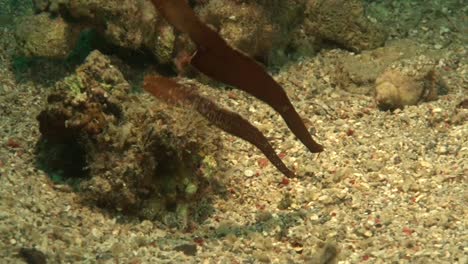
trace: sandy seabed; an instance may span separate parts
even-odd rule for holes
[[[467,205],[468,145],[468,109],[457,106],[468,97],[468,74],[466,42],[442,47],[420,40],[409,47],[437,61],[436,68],[448,89],[448,94],[439,96],[438,100],[424,103],[393,112],[384,112],[376,109],[372,96],[354,94],[335,87],[327,57],[360,56],[346,52],[331,50],[292,63],[274,76],[286,89],[298,111],[316,131],[316,139],[327,148],[318,156],[309,153],[291,134],[280,118],[267,106],[238,91],[224,92],[202,86],[202,91],[223,105],[245,116],[267,134],[287,165],[295,168],[303,177],[287,180],[271,165],[266,164],[263,155],[250,144],[223,133],[223,157],[226,161],[223,173],[230,194],[227,198],[215,197],[213,215],[190,232],[177,231],[154,222],[130,219],[79,203],[79,194],[52,183],[48,176],[36,167],[34,149],[39,137],[37,115],[44,106],[48,88],[53,85],[53,81],[37,81],[42,75],[37,72],[25,72],[19,81],[10,58],[14,51],[11,28],[0,28],[0,255],[1,263],[24,263],[17,253],[22,248],[35,248],[45,254],[49,263],[344,263],[468,263]],[[53,64],[43,72],[53,72]],[[419,60],[419,55],[409,59]]]

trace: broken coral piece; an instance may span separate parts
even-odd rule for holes
[[[36,163],[49,174],[52,180],[65,188],[79,189],[76,197],[80,203],[93,207],[97,206],[108,212],[117,212],[144,220],[159,221],[172,228],[187,229],[193,225],[202,223],[211,213],[211,198],[218,192],[211,187],[215,184],[222,185],[222,181],[215,172],[224,162],[218,154],[221,148],[218,132],[203,128],[209,123],[197,115],[196,119],[184,109],[168,109],[164,104],[155,104],[146,98],[132,98],[130,85],[120,70],[121,65],[110,57],[94,50],[73,73],[57,83],[48,96],[47,101],[38,117],[41,136],[36,145]]]
[[[248,121],[238,114],[220,107],[209,99],[200,95],[193,89],[180,84],[173,80],[168,78],[157,76],[146,76],[144,82],[144,89],[149,92],[157,98],[169,104],[180,106],[188,106],[193,108],[204,117],[219,128],[252,144],[262,151],[265,156],[271,161],[273,165],[287,177],[293,177],[296,175],[291,170],[290,171],[278,156],[275,151],[261,131],[259,130]]]
[[[422,102],[437,100],[439,87],[444,86],[443,82],[434,70],[434,63],[427,61],[423,61],[426,63],[407,61],[403,61],[391,66],[378,77],[375,82],[375,101],[380,110],[393,110],[411,105],[415,105]]]
[[[197,51],[192,59],[191,64],[200,71],[206,75],[214,79],[238,88],[256,97],[269,105],[279,113],[285,121],[289,128],[312,153],[317,153],[323,151],[323,146],[315,142],[308,131],[303,122],[291,103],[282,87],[266,72],[262,66],[249,57],[236,50],[231,47],[214,31],[202,22],[196,15],[185,0],[151,0],[158,10],[166,19],[171,24],[177,29],[187,34],[197,46]]]

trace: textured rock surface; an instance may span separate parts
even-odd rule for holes
[[[157,14],[149,0],[129,1],[127,0],[123,1],[111,0],[113,1],[95,0],[90,1],[82,0],[75,1],[49,0],[35,1],[36,11],[48,13],[56,15],[58,14],[74,24],[78,23],[83,28],[92,28],[100,32],[107,41],[116,46],[133,50],[144,49],[148,50],[162,63],[169,63],[173,51],[174,39],[173,30],[162,21],[158,21]]]
[[[62,59],[66,58],[75,46],[79,36],[80,31],[79,28],[67,23],[61,18],[52,18],[46,13],[36,15],[23,17],[17,22],[15,35],[17,40],[19,53],[24,56],[33,57],[61,58]]]
[[[414,105],[420,102],[425,101],[433,100],[437,99],[438,91],[442,84],[434,69],[434,62],[422,59],[417,63],[407,63],[403,62],[393,66],[386,70],[376,79],[375,86],[375,98],[377,106],[383,110],[394,110],[405,106]]]
[[[142,101],[130,96],[130,86],[116,66],[110,59],[96,51],[89,55],[84,64],[77,68],[76,73],[65,78],[48,97],[48,104],[38,117],[42,139],[38,145],[39,161],[48,171],[55,172],[59,178],[82,178],[79,185],[83,201],[105,208],[139,216],[144,219],[159,220],[172,227],[187,228],[191,221],[199,221],[209,213],[208,194],[207,189],[215,179],[212,172],[216,167],[217,136],[206,129],[206,123],[201,117],[195,118],[186,111],[166,109],[163,104],[154,104],[149,100]]]
[[[212,26],[232,45],[261,61],[272,65],[283,64],[292,55],[306,56],[312,54],[327,42],[332,42],[351,50],[360,51],[381,46],[385,40],[385,34],[375,25],[368,21],[363,12],[363,4],[359,1],[307,1],[303,0],[287,1],[246,1],[212,0],[197,3],[196,10],[205,21]],[[76,0],[36,0],[35,5],[37,12],[46,12],[60,15],[69,21],[77,22],[83,27],[90,27],[99,31],[109,43],[132,50],[147,49],[162,63],[169,63],[175,54],[191,48],[184,37],[179,38],[165,22],[160,20],[149,0],[130,1]],[[61,41],[72,42],[71,38]]]
[[[359,0],[310,0],[307,6],[307,18],[305,24],[305,30],[308,34],[315,35],[325,41],[329,41],[352,51],[359,51],[376,48],[383,45],[386,39],[386,35],[384,29],[372,23],[365,16],[363,3]]]
[[[335,260],[339,263],[468,263],[466,251],[467,179],[468,139],[468,52],[463,29],[466,24],[466,6],[461,0],[399,0],[368,1],[372,5],[366,16],[383,22],[400,48],[390,46],[372,53],[358,54],[341,49],[324,50],[313,57],[292,61],[275,75],[275,79],[282,84],[308,125],[318,124],[316,135],[327,149],[318,157],[310,155],[287,131],[281,120],[265,105],[236,90],[217,89],[196,83],[205,97],[216,98],[216,102],[247,117],[267,135],[286,163],[293,164],[297,172],[306,177],[287,180],[254,147],[243,141],[220,132],[216,141],[223,146],[219,165],[208,159],[204,170],[225,176],[227,191],[212,197],[213,214],[200,224],[183,231],[165,225],[160,221],[141,220],[119,212],[110,213],[82,200],[82,193],[73,191],[69,186],[50,181],[52,174],[37,167],[35,149],[40,133],[36,117],[46,106],[48,93],[54,89],[56,82],[75,71],[61,63],[39,60],[21,65],[14,59],[16,48],[12,27],[0,25],[0,235],[0,259],[6,263],[23,263],[19,256],[20,249],[34,249],[43,253],[49,263],[218,263],[255,263],[263,261],[274,263],[324,263]],[[421,54],[435,62],[435,70],[447,84],[448,93],[433,101],[390,111],[381,111],[376,107],[372,92],[375,79],[390,66],[407,59],[415,63],[426,61]],[[128,110],[143,107],[148,119],[161,115],[159,103],[145,93],[132,93],[128,101]],[[183,123],[190,128],[202,125],[192,113],[181,112],[174,120],[190,120]],[[27,1],[0,0],[0,13],[19,10],[15,4]],[[350,78],[337,85],[335,71],[340,62]],[[127,76],[138,79],[140,69],[129,72],[118,67]],[[159,203],[155,202],[148,213],[157,217]],[[167,224],[177,223],[176,212],[171,212]],[[167,122],[169,130],[181,128],[174,122]],[[354,93],[355,89],[363,88],[369,93]],[[380,10],[387,15],[381,19],[375,9]],[[111,173],[118,175],[119,169],[108,168]],[[186,190],[190,193],[195,189],[190,184]],[[219,185],[211,185],[212,190],[220,190]],[[104,180],[111,181],[114,175],[108,175]],[[122,164],[107,162],[109,167]],[[179,215],[183,215],[186,207],[182,206]],[[171,120],[163,115],[160,120]],[[123,105],[127,117],[131,116]]]

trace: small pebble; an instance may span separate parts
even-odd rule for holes
[[[248,169],[244,171],[244,175],[248,177],[252,177],[254,175],[254,171],[250,169]]]

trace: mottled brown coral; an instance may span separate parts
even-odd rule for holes
[[[41,132],[43,136],[57,140],[68,138],[84,133],[84,134],[95,135],[100,133],[109,123],[116,122],[120,116],[121,110],[119,104],[125,94],[129,92],[130,88],[129,84],[124,79],[122,74],[114,68],[110,66],[110,61],[98,52],[93,52],[87,58],[85,63],[77,69],[76,74],[68,77],[57,84],[56,88],[48,98],[48,106],[46,110],[42,111],[38,117]]]
[[[99,52],[95,51],[89,55],[84,64],[79,67],[76,72],[59,82],[48,98],[48,103],[38,117],[42,136],[38,144],[38,161],[51,174],[63,178],[81,179],[79,185],[81,198],[84,203],[137,216],[143,219],[159,220],[173,227],[184,228],[188,227],[191,221],[200,221],[210,213],[210,199],[212,192],[212,185],[217,184],[216,172],[219,171],[220,161],[217,156],[219,145],[218,135],[208,129],[206,121],[187,110],[170,108],[162,104],[156,105],[145,96],[136,97],[130,94],[130,86],[121,73],[117,64]]]
[[[378,107],[382,110],[394,110],[398,108],[403,108],[410,105],[415,105],[420,102],[429,101],[437,99],[438,93],[438,88],[443,84],[434,69],[434,63],[427,61],[425,65],[413,63],[398,62],[399,66],[394,65],[383,72],[375,81],[375,100]]]
[[[365,49],[371,49],[383,44],[385,37],[384,31],[365,17],[363,6],[360,0],[347,1],[339,0],[328,1],[318,0],[257,0],[253,1],[209,0],[192,2],[197,13],[233,46],[262,62],[271,65],[282,65],[292,56],[309,56],[322,47],[327,46],[331,42],[350,50],[361,51]],[[159,18],[149,0],[132,1],[128,0],[117,1],[95,0],[34,0],[36,12],[54,16],[58,15],[75,28],[93,28],[109,43],[128,50],[149,51],[161,64],[169,64],[174,55],[185,50],[186,45],[179,45],[186,41]],[[74,44],[74,39],[64,35],[60,41]]]
[[[23,17],[17,21],[15,35],[18,45],[18,51],[20,55],[31,57],[35,57],[58,58],[62,59],[66,58],[75,46],[79,36],[80,31],[79,27],[76,27],[67,23],[61,18],[52,18],[46,13],[45,13],[34,16],[29,16]]]
[[[122,48],[132,50],[146,50],[153,54],[156,59],[162,64],[171,62],[174,47],[175,35],[171,28],[166,23],[158,23],[158,18],[156,13],[149,0],[133,1],[128,0],[122,1],[113,0],[109,1],[99,0],[40,0],[42,1],[35,0],[35,6],[38,12],[42,12],[38,16],[60,15],[61,19],[71,22],[67,26],[80,30],[87,28],[91,28],[95,30],[109,43]],[[61,42],[71,42],[75,44],[76,40],[66,36],[61,36]],[[31,26],[37,30],[48,30],[40,26]],[[23,32],[17,33],[23,35]]]
[[[383,45],[386,39],[386,34],[384,28],[370,22],[366,17],[364,13],[364,7],[362,1],[358,0],[309,0],[307,4],[305,25],[304,30],[309,34],[317,36],[325,41],[331,42],[350,50],[356,51],[360,51],[368,49],[372,49]]]

